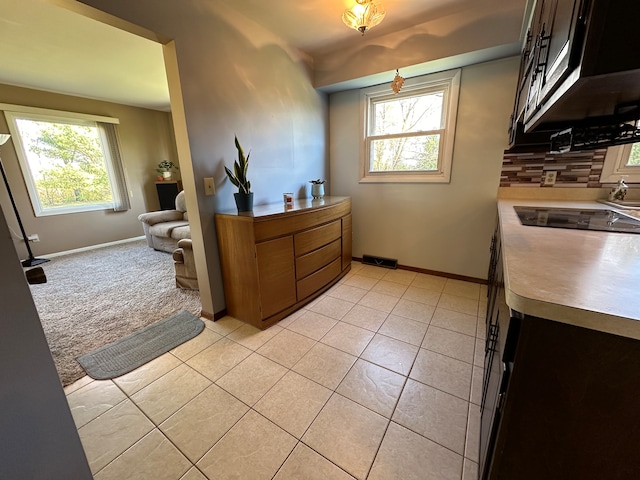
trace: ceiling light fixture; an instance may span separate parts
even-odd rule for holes
[[[369,30],[380,23],[384,18],[386,13],[382,5],[376,3],[372,0],[356,0],[356,4],[350,9],[345,10],[342,16],[343,22],[349,27],[359,31],[364,35],[365,31]]]

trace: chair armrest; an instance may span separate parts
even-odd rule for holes
[[[192,250],[192,240],[190,239],[182,239],[178,241],[177,246],[180,248]]]
[[[165,210],[163,211],[151,212],[138,215],[138,220],[149,225],[154,225],[158,223],[168,222],[175,221],[179,221],[183,220],[183,212],[176,210]]]

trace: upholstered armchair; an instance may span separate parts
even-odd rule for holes
[[[192,239],[180,239],[177,244],[178,248],[173,251],[173,256],[175,271],[176,286],[180,288],[191,289],[197,290],[198,287],[195,264],[192,247]]]
[[[137,217],[142,222],[144,233],[146,237],[148,245],[154,249],[171,253],[177,248],[179,240],[191,238],[185,199],[183,190],[176,197],[176,209],[144,213]]]

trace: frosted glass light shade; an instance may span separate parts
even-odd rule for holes
[[[8,141],[11,135],[9,134],[0,134],[0,145],[2,145]]]
[[[386,15],[386,13],[382,5],[374,3],[374,0],[356,0],[356,4],[352,8],[345,11],[342,16],[343,22],[349,27],[359,31],[364,35],[365,31],[369,30],[380,23]]]

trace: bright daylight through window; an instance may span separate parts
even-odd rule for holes
[[[600,183],[616,183],[622,178],[629,183],[640,183],[640,143],[634,143],[618,146],[608,147],[600,179]]]
[[[458,98],[460,71],[456,70],[407,80],[400,94],[394,94],[389,85],[381,85],[363,90],[361,95],[365,124],[363,129],[365,135],[361,157],[362,182],[449,182]]]
[[[113,120],[101,121],[82,115],[67,114],[63,116],[31,111],[4,111],[14,139],[23,174],[36,216],[42,216],[104,209],[127,210],[129,206]]]

